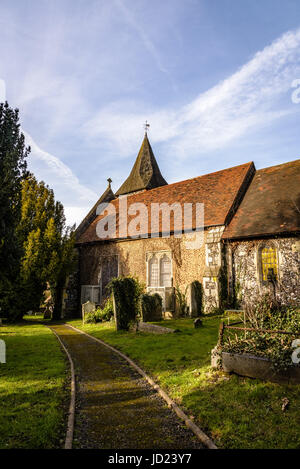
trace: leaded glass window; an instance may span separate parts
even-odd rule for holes
[[[265,282],[269,281],[268,280],[268,274],[271,273],[271,269],[273,269],[273,275],[274,273],[277,279],[278,273],[278,269],[277,258],[276,249],[272,246],[265,246],[261,251],[261,260],[262,276],[262,280]]]
[[[156,257],[152,257],[149,263],[149,285],[152,286],[159,286],[159,269],[158,260]]]
[[[165,255],[164,255],[161,260],[161,266],[160,264],[161,269],[160,271],[161,283],[160,281],[161,286],[168,287],[172,286],[171,285],[171,261],[169,257]]]
[[[165,288],[172,287],[172,264],[171,253],[162,251],[158,251],[154,253],[148,253],[146,261],[147,263],[148,281],[147,287],[154,287]]]

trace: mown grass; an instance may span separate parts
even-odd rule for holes
[[[15,325],[6,325],[0,328],[0,338],[6,342],[6,364],[0,364],[0,449],[17,448],[60,448],[65,437],[65,405],[69,395],[68,386],[66,386],[66,365],[65,358],[53,333],[43,325],[34,322],[39,318],[31,316],[26,323]]]
[[[279,385],[212,371],[210,367],[210,351],[216,344],[221,317],[204,317],[202,329],[193,329],[193,320],[187,319],[165,321],[162,325],[179,329],[179,333],[164,335],[155,335],[147,333],[115,332],[113,323],[104,323],[93,325],[83,325],[80,320],[69,321],[71,324],[103,340],[121,350],[141,365],[143,369],[153,376],[168,393],[174,399],[191,415],[203,430],[209,434],[220,448],[300,448],[300,386]],[[286,411],[282,412],[282,400],[285,396],[291,403]]]

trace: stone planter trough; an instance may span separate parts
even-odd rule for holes
[[[273,370],[269,359],[248,354],[241,354],[222,352],[221,357],[223,371],[230,373],[233,372],[239,375],[277,383],[281,383],[300,384],[300,365],[295,365],[291,367],[286,371],[282,371],[278,372]],[[214,348],[212,352],[212,366],[217,367],[219,363],[217,357],[217,352]]]

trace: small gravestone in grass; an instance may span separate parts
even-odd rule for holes
[[[85,319],[86,315],[90,313],[95,311],[95,307],[96,307],[94,302],[88,301],[87,302],[82,304],[82,315],[83,323],[85,323]]]
[[[194,328],[201,328],[203,325],[202,320],[200,318],[196,318],[194,321]]]

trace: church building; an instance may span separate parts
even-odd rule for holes
[[[112,277],[132,275],[144,283],[148,292],[161,294],[166,317],[176,315],[175,286],[187,295],[190,315],[197,314],[192,296],[191,284],[196,280],[202,284],[204,308],[206,312],[219,307],[242,307],[247,303],[254,302],[265,293],[269,292],[285,303],[291,304],[300,300],[299,270],[300,246],[300,160],[258,170],[252,162],[175,183],[168,184],[161,173],[146,132],[139,152],[130,174],[118,190],[114,192],[109,178],[107,188],[76,230],[76,245],[79,260],[78,275],[76,279],[77,291],[76,306],[78,313],[82,304],[88,300],[100,304],[107,295],[106,286]],[[202,216],[202,229],[199,233],[195,213],[190,217],[187,230],[178,229],[182,218],[176,207],[191,207],[197,204],[204,208]],[[112,212],[111,218],[116,225],[107,238],[99,236],[99,222],[103,219],[104,207],[109,207]],[[153,207],[161,207],[161,203],[171,207],[169,228],[166,233],[163,225],[161,212],[152,212]],[[124,205],[132,208],[127,211],[126,230],[121,225]],[[139,210],[147,212],[148,219],[139,218],[139,224],[133,220]],[[134,236],[127,234],[133,226]],[[201,242],[192,243],[198,236]]]

